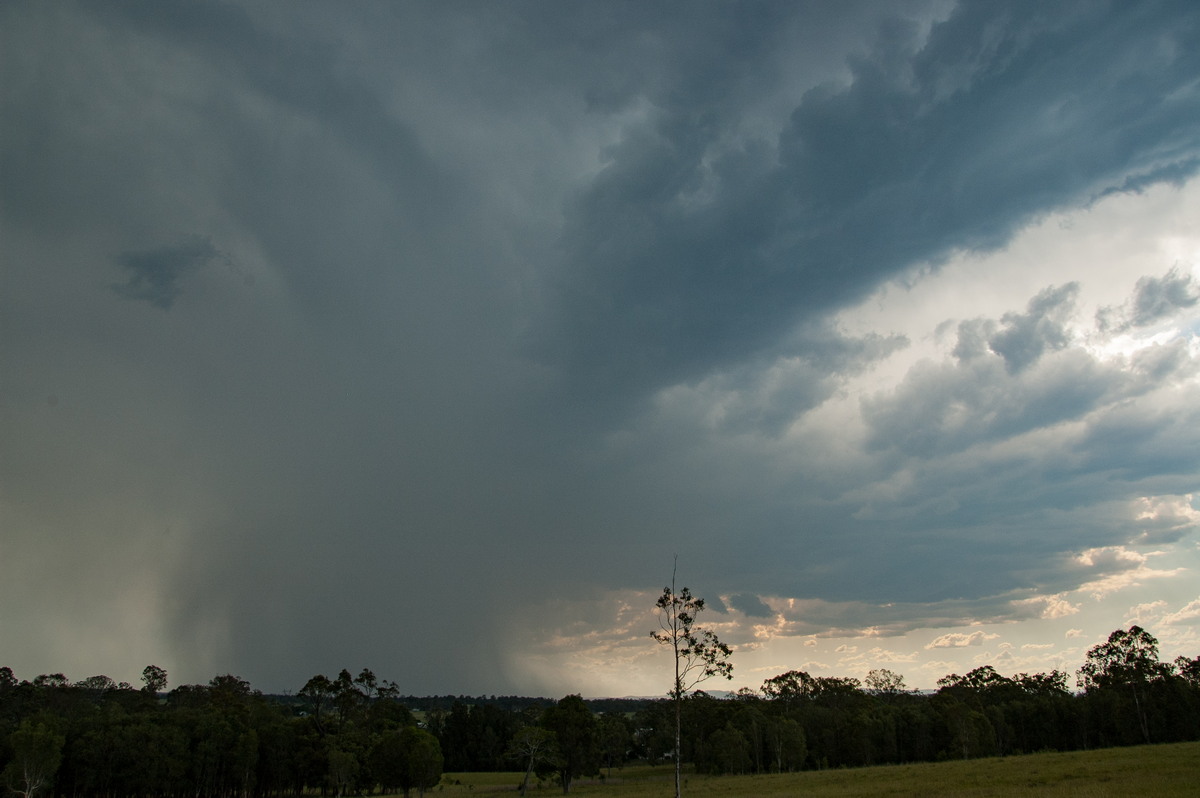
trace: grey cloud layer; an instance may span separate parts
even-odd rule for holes
[[[522,677],[497,671],[507,619],[559,590],[589,595],[656,584],[679,549],[697,578],[749,617],[767,617],[762,595],[815,595],[859,601],[972,599],[1070,579],[1030,564],[1089,544],[1074,517],[1055,541],[1020,528],[1096,498],[1102,474],[1119,470],[1128,485],[1174,491],[1195,472],[1194,417],[1119,408],[1195,367],[1183,351],[1166,345],[1123,371],[1095,360],[1063,338],[1072,289],[1057,288],[1002,317],[961,322],[958,359],[915,369],[896,393],[865,405],[870,451],[852,466],[828,467],[787,447],[789,425],[835,396],[848,378],[907,345],[899,335],[842,336],[829,317],[890,278],[963,249],[993,249],[1047,210],[1196,173],[1200,15],[1192,4],[726,4],[699,10],[664,4],[416,3],[354,6],[58,2],[0,7],[0,212],[3,222],[3,414],[0,495],[8,525],[0,595],[47,669],[66,669],[74,616],[120,640],[139,659],[188,662],[195,680],[229,668],[270,689],[296,689],[313,671],[368,666],[417,690],[501,692]],[[1147,277],[1105,329],[1149,324],[1195,304],[1195,285],[1172,273]],[[1059,461],[970,460],[964,452],[1084,419]],[[911,492],[883,500],[870,489],[906,468],[917,473]],[[67,561],[88,563],[90,597],[77,594]],[[1118,541],[1116,524],[1103,521],[1093,539]]]

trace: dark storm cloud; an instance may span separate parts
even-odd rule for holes
[[[732,608],[752,618],[771,618],[774,614],[770,607],[763,602],[758,596],[746,593],[740,593],[729,596],[729,603]]]
[[[1043,511],[1072,512],[1103,493],[1107,474],[1175,490],[1195,465],[1195,414],[1106,412],[1193,367],[1185,349],[1165,344],[1122,373],[1061,341],[1069,291],[959,326],[958,360],[924,365],[864,405],[869,452],[837,429],[809,443],[798,430],[859,375],[912,343],[888,330],[848,335],[830,317],[889,278],[962,249],[992,249],[1049,209],[1185,178],[1197,170],[1196,11],[1191,4],[1096,5],[896,3],[403,3],[0,3],[0,192],[5,270],[0,502],[6,527],[0,593],[6,612],[0,642],[50,671],[105,655],[133,669],[167,656],[176,682],[233,670],[266,690],[296,690],[313,673],[368,667],[416,692],[534,690],[507,628],[544,629],[529,608],[565,595],[596,608],[606,595],[663,583],[672,555],[724,624],[737,611],[761,619],[769,596],[818,595],[854,600],[952,601],[981,614],[1031,566],[1089,542],[1078,514],[1052,530]],[[1039,461],[1022,448],[976,460],[971,450],[1085,420],[1084,431]],[[1144,287],[1128,318],[1162,318],[1196,293],[1173,276]],[[1087,507],[1093,538],[1120,541],[1118,523]],[[578,635],[588,615],[556,618]]]
[[[1190,43],[1200,32],[1200,12],[1190,3],[1070,4],[962,3],[923,40],[917,26],[900,21],[884,26],[872,52],[850,59],[850,80],[810,90],[796,105],[790,121],[775,140],[739,137],[719,111],[739,82],[680,82],[671,94],[649,95],[650,110],[609,153],[609,162],[572,208],[565,244],[578,277],[568,277],[554,335],[565,348],[557,353],[590,391],[644,390],[695,377],[736,359],[779,346],[784,333],[801,318],[841,307],[904,268],[964,249],[989,250],[1002,246],[1024,223],[1068,203],[1086,201],[1135,177],[1194,174],[1200,124],[1194,82],[1200,55]],[[761,49],[775,44],[767,30],[750,34],[745,21],[734,26],[726,44],[732,72],[751,77],[754,60],[739,59],[733,44],[754,38]]]
[[[116,262],[128,273],[126,281],[112,285],[112,289],[117,295],[129,300],[144,301],[164,310],[169,310],[182,290],[181,282],[186,275],[203,267],[222,256],[209,239],[198,237],[174,246],[167,246],[145,251],[127,253],[119,257]]]

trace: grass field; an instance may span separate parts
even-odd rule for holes
[[[1060,798],[1116,798],[1120,796],[1147,796],[1193,798],[1200,796],[1200,742],[1065,753],[1051,753],[976,760],[753,776],[686,776],[685,795],[712,798],[716,796],[846,798],[873,796],[966,796],[984,798],[1033,795]],[[611,780],[578,780],[572,786],[571,795],[616,798],[661,798],[673,795],[673,773],[668,765],[655,767],[639,766],[614,770]],[[515,792],[520,774],[504,773],[447,774],[433,795]],[[530,788],[528,795],[548,797],[562,793],[555,783]]]

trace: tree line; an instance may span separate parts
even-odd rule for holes
[[[672,765],[677,743],[676,710],[683,733],[678,739],[680,759],[707,773],[766,773],[1200,739],[1200,657],[1160,662],[1155,637],[1135,625],[1091,649],[1074,679],[1060,671],[1002,676],[991,665],[944,677],[932,694],[907,690],[902,675],[881,668],[864,678],[817,677],[795,669],[766,680],[758,691],[745,688],[725,699],[699,692],[631,704],[587,702],[576,694],[559,699],[413,699],[369,671],[314,676],[292,696],[266,696],[235,675],[221,675],[202,685],[182,685],[167,691],[167,674],[154,666],[147,666],[140,689],[99,675],[75,683],[56,673],[20,682],[9,668],[0,668],[0,773],[7,788],[30,798],[36,795],[108,798],[278,796],[317,792],[333,796],[430,789],[446,771],[511,771],[523,789],[540,778],[567,792],[577,778],[606,773],[632,760]]]

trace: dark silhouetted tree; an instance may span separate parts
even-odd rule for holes
[[[670,647],[673,655],[674,677],[669,695],[675,704],[675,798],[681,795],[681,716],[683,697],[700,683],[715,676],[731,679],[733,666],[730,660],[731,648],[720,641],[712,630],[695,627],[697,615],[705,609],[704,599],[692,596],[687,586],[676,591],[676,572],[673,568],[672,581],[656,602],[659,618],[659,630],[651,632],[651,636],[660,644]]]
[[[864,685],[867,692],[875,696],[894,696],[905,692],[905,684],[902,676],[888,669],[876,669],[869,671],[864,681]]]
[[[1132,698],[1138,725],[1145,742],[1151,742],[1146,703],[1150,684],[1168,675],[1169,667],[1159,662],[1157,639],[1136,624],[1125,630],[1118,629],[1111,633],[1107,641],[1090,649],[1085,662],[1078,672],[1078,685],[1088,692],[1094,693],[1106,690],[1127,691]]]
[[[167,672],[161,667],[154,665],[149,665],[142,671],[143,690],[148,693],[155,694],[162,692],[166,687],[168,683],[168,679]]]
[[[541,722],[543,727],[554,733],[557,749],[556,765],[563,794],[568,794],[573,778],[599,772],[600,750],[597,720],[580,695],[568,695],[544,711]]]

